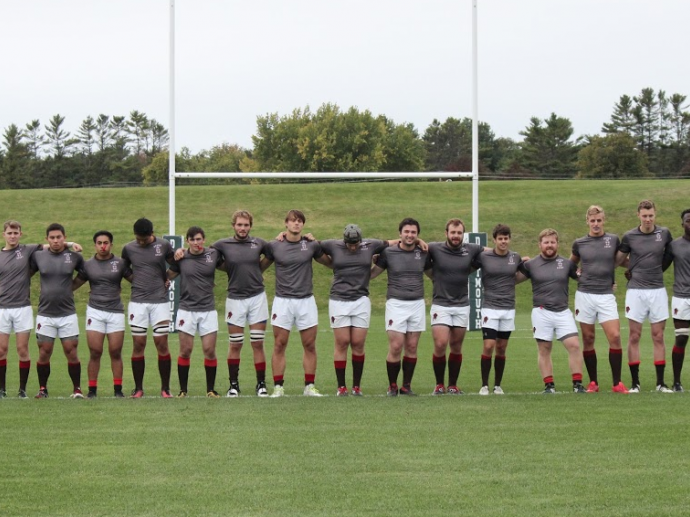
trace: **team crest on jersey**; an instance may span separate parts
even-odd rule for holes
[[[253,239],[250,244],[250,249],[255,249],[259,246],[257,244]]]
[[[557,267],[555,268],[559,270],[564,269],[563,264],[563,259],[557,259],[556,264],[557,262]]]
[[[514,255],[511,253],[510,255],[509,253],[508,264],[510,265],[514,265],[515,263]]]
[[[420,260],[421,258],[421,252],[419,250],[415,250],[415,260]]]
[[[210,253],[206,253],[205,256],[205,261],[208,263],[212,262],[212,257],[211,259]]]
[[[155,244],[154,247],[155,256],[161,256],[162,254],[161,245],[159,244]]]
[[[662,237],[660,232],[655,232],[656,238],[655,236],[655,241],[659,242],[662,241]]]
[[[20,249],[17,249],[15,252],[15,259],[22,259],[23,257],[23,255]]]
[[[72,263],[71,254],[66,254],[65,257],[65,262],[66,264],[70,264]]]
[[[369,248],[369,243],[365,241],[364,241],[360,243],[360,249],[364,250],[368,250]]]
[[[307,241],[306,240],[302,240],[301,243],[301,250],[304,251],[308,251]]]
[[[114,273],[118,272],[118,262],[116,261],[112,261],[110,262],[111,266],[111,272],[115,272]]]

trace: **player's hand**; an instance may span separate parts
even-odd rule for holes
[[[630,269],[626,269],[625,273],[624,274],[625,277],[628,281],[631,280],[632,276],[632,271],[631,273]]]
[[[530,257],[528,256],[523,256],[521,257],[522,261],[526,262],[530,260]]]
[[[184,257],[185,249],[183,248],[178,248],[177,250],[176,248],[174,255],[174,259],[177,261],[182,260]]]
[[[582,273],[582,272],[581,268],[577,268],[576,273],[578,277],[580,277]]]
[[[614,282],[612,285],[612,291],[615,293],[617,290],[617,283]]]
[[[420,248],[423,252],[428,252],[429,247],[427,243],[423,240],[418,238],[416,243]]]
[[[165,288],[168,289],[169,289],[171,284],[171,280],[167,279],[165,282]]]
[[[316,239],[313,235],[312,233],[308,233],[304,235],[303,234],[303,239],[304,238],[308,241],[315,241]]]
[[[73,251],[78,252],[82,252],[83,250],[82,246],[79,244],[75,242],[73,242],[72,247]]]
[[[282,242],[284,239],[285,241],[285,232],[281,232],[276,236],[275,240]]]

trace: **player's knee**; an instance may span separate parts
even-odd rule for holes
[[[137,326],[131,326],[130,328],[132,336],[134,336],[145,337],[147,333],[147,329],[143,327]]]
[[[685,347],[687,345],[688,339],[690,336],[690,328],[679,328],[675,330],[675,346],[681,347]]]
[[[265,331],[263,330],[250,330],[250,341],[253,345],[256,343],[263,343],[263,342],[265,338]]]
[[[241,348],[243,343],[244,338],[244,334],[242,333],[232,333],[230,334],[229,335],[229,345],[234,348]]]
[[[154,338],[159,337],[167,337],[169,333],[169,325],[166,323],[162,324],[158,324],[153,327],[153,334]]]

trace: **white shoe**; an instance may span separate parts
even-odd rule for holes
[[[239,391],[235,388],[232,387],[227,391],[226,396],[228,398],[235,398],[239,397]]]
[[[493,393],[493,394],[498,395],[504,395],[504,391],[502,390],[501,386],[494,386]]]
[[[308,396],[319,397],[324,396],[315,388],[314,384],[309,384],[305,386],[303,393],[304,396]]]
[[[274,388],[272,395],[271,393],[271,398],[275,398],[284,396],[284,387],[281,385],[275,385]]]
[[[634,385],[628,390],[628,393],[636,394],[640,393],[640,385],[638,384]]]
[[[486,396],[487,396],[490,394],[488,386],[482,386],[480,390],[479,391],[479,395]]]
[[[657,392],[664,393],[674,393],[674,391],[664,384],[660,384],[662,385],[657,385],[656,390]]]

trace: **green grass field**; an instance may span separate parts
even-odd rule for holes
[[[238,399],[204,399],[202,354],[193,352],[189,400],[158,399],[154,346],[147,348],[146,399],[137,401],[111,399],[109,359],[103,358],[98,401],[71,401],[65,358],[57,347],[52,360],[51,399],[39,401],[10,398],[0,401],[2,486],[1,516],[52,515],[290,515],[647,516],[684,515],[690,502],[686,450],[690,436],[687,395],[654,393],[651,342],[645,325],[641,374],[644,394],[618,397],[608,392],[584,396],[571,395],[566,355],[561,346],[553,347],[558,396],[543,397],[529,321],[530,285],[519,285],[517,329],[511,340],[503,385],[507,396],[478,397],[481,335],[468,333],[460,382],[466,397],[432,397],[431,333],[423,334],[413,388],[423,395],[413,399],[389,399],[383,396],[387,384],[384,364],[387,344],[383,324],[385,278],[372,281],[373,313],[363,382],[364,398],[337,398],[326,307],[330,271],[315,264],[315,293],[321,310],[317,387],[330,396],[320,399],[302,398],[301,346],[295,334],[287,351],[286,398],[275,400],[254,398],[251,352],[244,350],[240,380],[246,396]],[[408,215],[420,220],[424,240],[442,240],[445,220],[459,215],[471,227],[471,183],[426,182],[200,187],[178,188],[177,234],[194,224],[204,227],[209,242],[231,234],[229,217],[236,208],[247,208],[255,214],[254,234],[269,238],[279,233],[286,210],[299,207],[307,214],[306,229],[320,238],[337,238],[346,223],[357,222],[369,237],[396,238],[398,221]],[[512,226],[514,248],[524,254],[536,255],[536,236],[543,227],[555,227],[561,234],[561,254],[568,256],[573,239],[585,234],[584,213],[589,204],[601,203],[608,212],[608,230],[620,234],[636,225],[635,210],[638,200],[649,197],[658,204],[658,222],[680,235],[680,211],[690,205],[686,180],[623,182],[488,182],[480,184],[480,231],[489,232],[498,221]],[[65,224],[69,239],[81,242],[90,253],[92,232],[104,228],[114,232],[116,253],[130,239],[133,220],[144,215],[154,221],[158,236],[167,233],[167,189],[1,191],[2,216],[23,222],[26,243],[43,241],[45,227],[54,220]],[[218,391],[227,390],[226,350],[228,333],[220,327],[218,351],[219,360]],[[8,361],[8,392],[13,397],[17,386],[17,359],[11,343]],[[605,343],[598,344],[601,387],[611,384]],[[131,389],[130,336],[125,340],[125,389]],[[217,275],[217,308],[224,304],[225,276]],[[85,286],[76,296],[79,315],[83,316],[88,290]],[[83,342],[80,349],[85,385],[88,350]],[[272,299],[273,269],[266,273],[267,292]],[[674,331],[666,332],[670,376],[670,349]],[[37,388],[34,370],[28,383],[32,395]],[[177,336],[170,336],[172,355],[177,353]],[[624,280],[620,274],[618,297],[624,297]],[[629,385],[629,374],[624,366],[623,379]],[[33,364],[38,353],[32,339]],[[33,302],[38,300],[35,277]],[[622,319],[623,339],[628,327]]]

